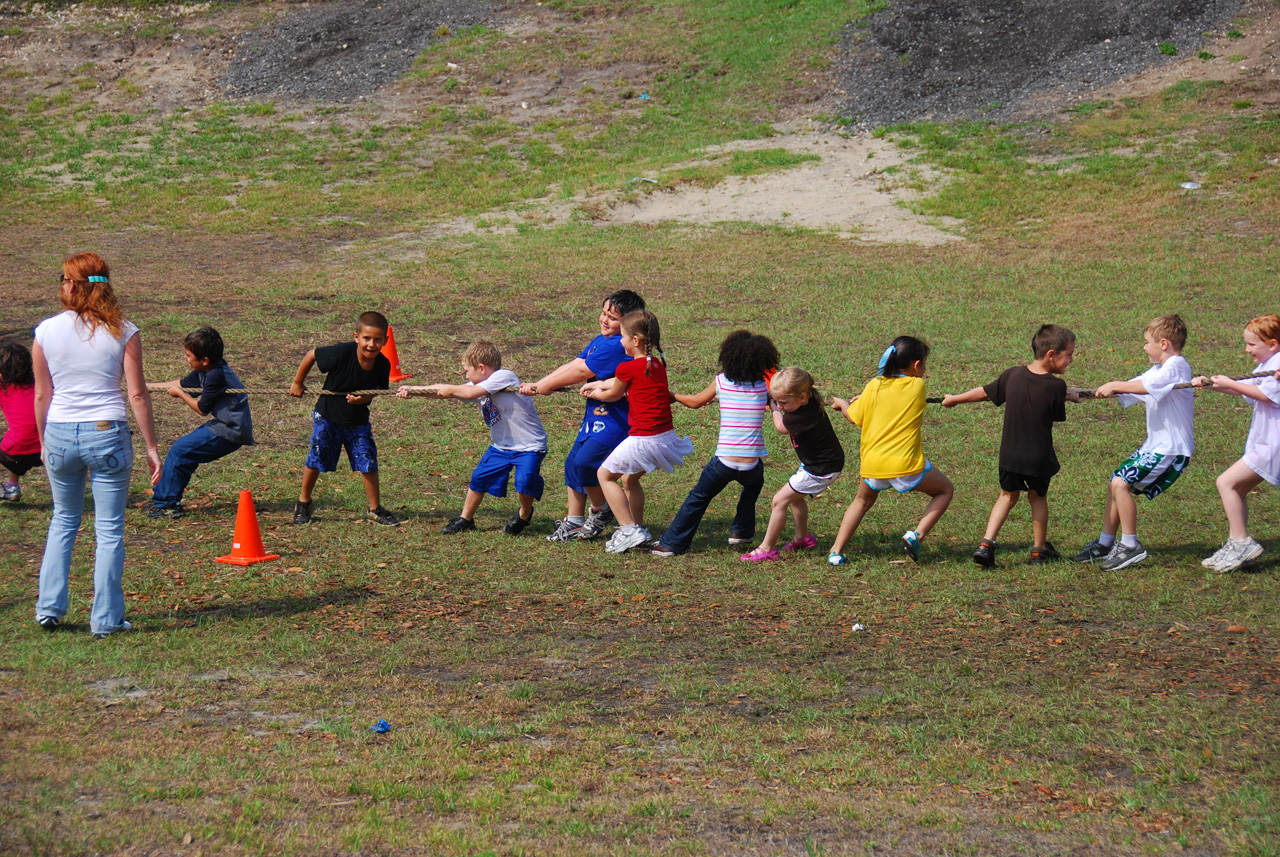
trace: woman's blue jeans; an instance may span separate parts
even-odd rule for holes
[[[718,456],[713,456],[704,468],[698,482],[689,494],[671,524],[659,540],[662,546],[678,554],[686,553],[690,548],[697,529],[711,501],[733,482],[741,484],[742,490],[730,531],[732,535],[749,539],[754,536],[756,523],[755,506],[764,484],[764,460],[757,461],[754,467],[743,472],[723,465]]]
[[[36,615],[63,618],[68,611],[68,593],[72,554],[84,509],[86,481],[91,488],[94,501],[96,546],[93,605],[90,615],[90,631],[95,634],[113,633],[124,625],[125,605],[122,581],[124,558],[124,518],[133,460],[132,437],[127,421],[105,421],[101,422],[47,423],[44,435],[45,465],[53,501],[53,512],[40,574]]]

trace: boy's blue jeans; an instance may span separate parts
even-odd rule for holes
[[[214,461],[240,448],[241,444],[230,441],[218,436],[205,426],[201,426],[176,441],[167,453],[161,478],[154,488],[153,502],[156,509],[174,508],[180,505],[187,485],[200,464]]]
[[[659,540],[662,546],[678,554],[688,552],[697,529],[711,501],[731,483],[736,481],[743,486],[731,528],[731,534],[748,539],[754,536],[756,523],[755,506],[764,484],[764,465],[761,459],[751,470],[739,471],[725,465],[714,455],[704,468],[698,482],[689,494],[671,524]]]
[[[90,631],[95,634],[117,632],[123,625],[125,610],[122,576],[125,553],[123,544],[124,522],[133,457],[131,434],[127,421],[113,422],[47,423],[44,436],[46,470],[53,501],[53,511],[40,573],[36,616],[64,617],[68,611],[68,591],[73,549],[83,515],[86,481],[94,497],[96,550],[94,577],[94,599],[90,617]]]

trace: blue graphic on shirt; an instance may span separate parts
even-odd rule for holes
[[[501,413],[498,408],[494,405],[491,398],[485,397],[480,404],[482,418],[486,426],[491,428],[502,419]]]
[[[623,397],[620,401],[606,403],[588,402],[577,439],[582,440],[591,437],[602,443],[615,445],[623,440],[629,432],[629,411],[627,399]],[[601,380],[612,378],[620,364],[630,359],[622,348],[620,336],[607,337],[599,334],[578,355],[597,378]]]

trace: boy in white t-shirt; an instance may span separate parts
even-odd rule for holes
[[[506,496],[508,477],[514,468],[519,510],[504,524],[503,533],[517,535],[526,528],[532,517],[534,502],[541,499],[545,485],[539,468],[547,453],[547,436],[531,399],[517,392],[521,382],[513,372],[501,368],[502,358],[497,348],[487,340],[471,343],[462,356],[462,368],[469,383],[464,385],[437,384],[424,387],[401,387],[396,395],[406,397],[412,390],[441,397],[478,400],[482,417],[490,430],[492,443],[473,472],[461,514],[446,525],[441,531],[448,535],[475,530],[474,516],[486,492],[501,499]]]
[[[1098,561],[1101,570],[1116,571],[1135,565],[1149,556],[1137,538],[1137,493],[1153,500],[1173,485],[1188,465],[1194,451],[1193,424],[1194,393],[1190,388],[1174,389],[1176,384],[1192,382],[1192,372],[1188,362],[1180,353],[1187,339],[1187,326],[1177,314],[1158,317],[1145,326],[1143,349],[1154,365],[1139,377],[1126,381],[1113,381],[1098,387],[1093,395],[1104,398],[1116,396],[1124,407],[1141,402],[1146,408],[1147,436],[1145,442],[1113,472],[1109,487],[1102,532],[1072,559],[1084,563]]]

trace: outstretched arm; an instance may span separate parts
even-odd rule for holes
[[[580,393],[583,397],[606,402],[616,401],[622,398],[629,386],[630,383],[615,377],[607,380],[588,383],[582,386]]]
[[[441,398],[457,398],[467,400],[480,399],[490,393],[479,385],[470,384],[462,385],[436,384],[424,388],[428,393],[432,393]]]
[[[574,360],[562,365],[541,379],[531,384],[525,383],[521,385],[520,393],[524,395],[544,395],[549,394],[564,387],[577,385],[596,377],[583,358],[575,358]]]
[[[979,386],[971,389],[963,393],[946,395],[941,404],[945,407],[952,407],[958,404],[985,401],[990,398],[983,387]]]
[[[1093,393],[1094,397],[1108,398],[1120,394],[1148,395],[1149,391],[1139,379],[1132,381],[1115,381],[1106,383],[1095,389]]]
[[[673,394],[673,400],[688,408],[695,409],[701,408],[717,397],[717,385],[715,380],[699,393],[693,394]]]
[[[151,399],[145,380],[142,357],[141,334],[135,333],[125,344],[123,359],[123,367],[129,403],[145,445],[151,484],[155,485],[159,480],[162,473],[162,463],[158,450]]]
[[[1230,376],[1216,375],[1211,377],[1212,386],[1208,388],[1220,392],[1237,394],[1244,397],[1267,403],[1272,403],[1270,398],[1262,391],[1259,385],[1243,383],[1233,380]]]

